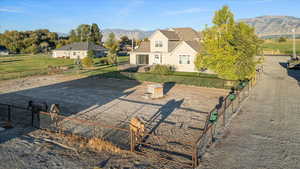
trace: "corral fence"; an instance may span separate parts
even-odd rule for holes
[[[6,104],[0,103],[0,121],[4,122],[6,124],[2,124],[3,126],[9,128],[20,124],[25,125],[34,125],[33,119],[33,115],[31,111],[24,107],[13,105]]]
[[[128,136],[130,136],[129,123],[125,123],[124,128],[120,127],[112,126],[98,122],[91,121],[76,117],[70,117],[62,115],[57,113],[53,113],[47,112],[42,110],[37,112],[27,107],[0,103],[0,121],[4,122],[3,126],[6,128],[11,128],[18,125],[26,127],[30,126],[39,129],[41,129],[53,132],[79,136],[80,137],[89,139],[96,138],[113,143],[115,145],[119,148],[127,150],[130,150],[130,143],[132,142]]]
[[[36,128],[43,129],[55,132],[67,134],[73,134],[85,138],[98,138],[111,143],[124,150],[127,150],[147,157],[147,151],[150,150],[153,152],[160,152],[153,157],[162,161],[177,163],[180,165],[186,166],[186,168],[197,167],[201,158],[207,150],[208,147],[214,142],[216,137],[221,133],[230,122],[232,118],[238,111],[242,102],[249,96],[251,90],[262,77],[262,68],[260,68],[251,80],[242,82],[224,98],[220,98],[220,103],[213,108],[206,117],[205,124],[202,130],[196,138],[197,139],[188,138],[185,140],[179,140],[175,138],[171,138],[163,134],[159,135],[147,128],[147,123],[143,131],[133,130],[131,122],[128,121],[117,127],[105,124],[97,121],[87,120],[83,118],[74,116],[64,116],[59,113],[53,113],[41,110],[37,112],[27,107],[0,103],[0,120],[5,121],[7,127],[11,127],[20,124],[30,125]],[[180,160],[173,156],[180,156],[188,160]],[[165,154],[172,154],[172,156],[164,155]],[[151,129],[154,131],[155,127]],[[180,148],[178,149],[178,144]]]
[[[224,130],[226,126],[230,123],[230,121],[239,110],[241,103],[249,96],[250,92],[256,84],[258,80],[262,80],[262,74],[263,68],[262,66],[257,69],[255,76],[247,82],[241,82],[237,88],[235,92],[232,92],[223,99],[223,102],[219,103],[213,110],[211,110],[206,120],[203,133],[198,137],[194,144],[192,158],[194,168],[199,165],[199,160],[203,156],[207,149],[215,140],[218,134],[221,134]]]

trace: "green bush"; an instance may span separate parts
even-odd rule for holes
[[[280,37],[278,40],[279,43],[286,42],[287,42],[287,38],[283,37]]]
[[[153,69],[150,71],[153,73],[164,75],[167,75],[172,73],[173,71],[172,67],[168,65],[161,65],[157,64],[159,65],[155,65]]]
[[[161,83],[173,82],[179,84],[191,85],[198,86],[214,88],[220,88],[229,89],[233,86],[227,86],[226,83],[227,81],[223,79],[210,77],[189,76],[185,76],[179,75],[181,76],[171,74],[169,75],[162,75],[158,76],[157,74],[151,73],[140,73],[120,72],[117,71],[113,72],[107,73],[100,75],[109,78],[113,78],[128,79],[140,81],[147,81]],[[238,85],[236,81],[231,82],[234,83],[231,85],[235,86]]]
[[[107,65],[109,64],[109,62],[107,58],[104,58],[100,60],[100,64]]]
[[[94,62],[93,63],[93,59],[90,57],[84,57],[86,58],[82,59],[82,62],[85,67],[92,67]]]
[[[87,56],[91,58],[95,58],[95,52],[92,50],[88,50],[87,55]]]

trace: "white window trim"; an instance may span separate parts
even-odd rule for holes
[[[187,65],[191,64],[191,56],[189,55],[179,55],[179,64],[183,65]],[[187,57],[187,62],[186,63],[182,63],[181,57]]]
[[[156,41],[155,42],[155,47],[163,47],[163,42],[160,40]]]

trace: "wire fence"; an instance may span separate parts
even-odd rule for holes
[[[130,143],[129,136],[130,131],[128,128],[129,124],[125,123],[124,128],[120,127],[113,126],[101,123],[96,121],[81,119],[77,117],[69,117],[56,114],[52,114],[47,112],[40,112],[41,116],[41,122],[39,128],[43,129],[57,132],[61,133],[77,135],[78,136],[89,139],[96,138],[106,141],[110,142],[122,149],[126,150],[130,150]]]

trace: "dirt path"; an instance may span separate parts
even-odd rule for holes
[[[242,168],[270,168],[275,169],[279,168],[290,169],[295,169],[300,167],[300,89],[299,85],[300,79],[300,70],[286,70],[284,67],[288,57],[267,57],[265,65],[264,79],[258,84],[252,93],[251,97],[246,101],[239,115],[233,121],[225,138],[218,140],[214,146],[208,150],[201,163],[199,168],[223,168],[221,169]]]

